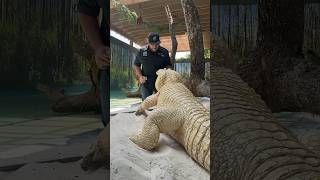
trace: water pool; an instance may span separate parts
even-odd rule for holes
[[[16,89],[12,88],[13,89],[0,89],[0,117],[3,118],[9,117],[10,118],[16,117],[17,118],[31,118],[52,116],[59,114],[53,112],[50,108],[52,103],[45,94],[35,89],[27,88],[23,89],[23,88]],[[112,112],[118,110],[130,107],[131,105],[142,101],[140,98],[127,98],[124,93],[120,90],[114,90],[110,92],[110,108]],[[64,88],[66,95],[71,95],[80,94],[89,90],[91,85],[82,84],[84,85],[60,86],[51,87],[58,90]]]

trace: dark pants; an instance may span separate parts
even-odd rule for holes
[[[109,123],[110,119],[110,91],[108,86],[110,83],[110,69],[106,69],[108,70],[100,70],[100,77],[99,81],[100,93],[101,114],[101,119],[104,126],[105,126]]]
[[[142,97],[142,101],[144,100],[149,96],[153,94],[154,87],[149,85],[149,87],[146,83],[146,85],[144,84],[142,85],[141,86],[141,91]]]

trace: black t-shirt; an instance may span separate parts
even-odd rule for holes
[[[148,48],[146,47],[141,49],[137,55],[135,60],[133,65],[140,66],[142,65],[142,75],[147,77],[147,81],[144,85],[151,88],[154,88],[154,84],[157,77],[156,72],[157,70],[165,68],[168,66],[171,66],[170,58],[169,55],[168,50],[160,46],[157,51],[158,52],[153,52]]]
[[[79,0],[78,7],[78,12],[94,17],[98,17],[100,10],[101,7],[103,11],[102,23],[101,21],[100,29],[100,33],[104,44],[108,46],[110,46],[110,36],[109,29],[110,20],[109,16],[110,6],[109,1],[105,0]]]

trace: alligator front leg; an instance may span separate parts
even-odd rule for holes
[[[157,146],[160,134],[161,133],[165,133],[174,131],[181,127],[184,121],[184,114],[181,109],[176,109],[160,108],[155,110],[151,115],[146,118],[145,123],[141,132],[140,133],[129,138],[131,141],[140,147],[147,150],[151,150],[155,148]]]
[[[135,114],[137,115],[141,115],[144,114],[142,115],[147,116],[146,112],[144,111],[147,110],[149,108],[150,108],[156,105],[157,103],[157,101],[159,93],[155,93],[157,94],[154,94],[150,96],[147,97],[141,104]]]

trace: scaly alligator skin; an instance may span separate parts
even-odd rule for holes
[[[183,83],[179,73],[169,69],[165,70],[157,70],[158,77],[155,85],[158,92],[143,101],[138,111],[143,112],[147,109],[156,105],[156,109],[146,118],[144,126],[141,132],[137,135],[130,137],[130,140],[142,148],[148,150],[154,149],[158,143],[160,133],[168,133],[173,137],[181,144],[182,144],[190,156],[202,166],[209,171],[210,163],[210,121],[209,110],[207,109],[200,103],[197,100],[191,92]]]
[[[211,117],[214,121],[211,130],[213,140],[211,144],[212,148],[210,177],[215,180],[320,180],[320,156],[304,146],[285,128],[276,120],[271,112],[259,95],[235,74],[231,71],[223,68],[214,68],[210,70],[211,76]]]
[[[92,145],[89,151],[83,158],[81,164],[81,168],[84,170],[95,170],[103,166],[105,166],[110,169],[109,164],[110,158],[109,154],[110,150],[110,122],[99,135],[98,139],[95,145]]]

